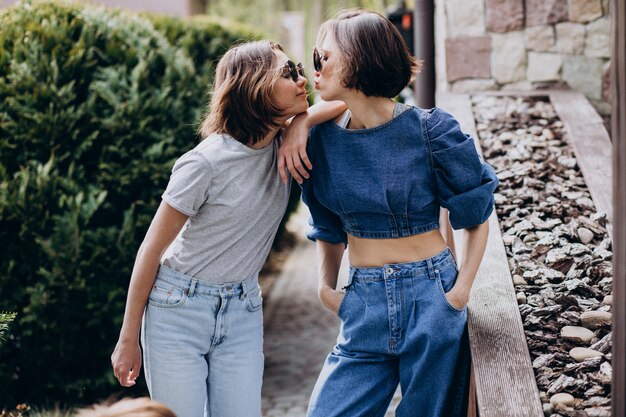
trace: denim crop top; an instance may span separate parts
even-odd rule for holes
[[[334,243],[347,243],[347,233],[360,238],[399,238],[427,232],[439,228],[439,214],[440,206],[448,209],[450,222],[454,229],[469,228],[486,222],[493,209],[494,200],[493,193],[498,184],[498,180],[492,168],[481,159],[470,136],[463,133],[455,118],[439,108],[428,110],[412,107],[386,123],[371,129],[347,130],[330,121],[312,128],[307,151],[313,166],[309,179],[302,184],[302,199],[310,209],[312,230],[306,235],[312,240],[319,239]]]

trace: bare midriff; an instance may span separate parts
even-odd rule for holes
[[[429,258],[437,254],[446,248],[446,243],[442,235],[439,230],[433,230],[428,232],[403,238],[377,239],[358,238],[348,234],[348,249],[350,265],[357,267],[377,267],[389,264],[412,262]]]

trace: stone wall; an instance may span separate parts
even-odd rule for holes
[[[584,93],[601,114],[610,114],[610,77],[611,35],[610,0],[437,0],[437,51],[438,87],[444,91],[463,92],[489,90],[529,90],[538,88],[568,86]]]

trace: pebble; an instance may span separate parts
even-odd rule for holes
[[[570,407],[574,404],[575,400],[575,399],[571,394],[565,393],[557,393],[550,398],[550,404],[554,407],[561,406]]]
[[[564,326],[561,330],[561,336],[563,339],[570,340],[576,342],[582,342],[588,344],[596,335],[590,330],[586,328],[577,326]]]
[[[589,358],[605,356],[602,353],[592,349],[581,347],[576,347],[571,349],[569,353],[570,357],[571,357],[578,362],[582,362]]]
[[[545,403],[544,405],[543,403],[543,408],[544,416],[546,417],[550,417],[552,414],[554,410],[554,407],[549,403]]]
[[[516,296],[518,304],[526,304],[527,300],[527,298],[525,294],[522,292],[518,292]]]
[[[581,314],[580,319],[582,326],[588,329],[594,330],[603,327],[610,327],[611,323],[611,313],[602,311],[589,311]]]
[[[581,243],[586,244],[590,243],[593,240],[594,236],[593,231],[592,233],[589,229],[582,227],[577,230],[577,232],[578,236],[581,242]]]
[[[514,274],[513,277],[513,284],[516,285],[526,285],[528,284],[526,280],[521,276],[517,274]]]
[[[605,296],[602,302],[603,306],[604,305],[612,306],[613,297],[612,295],[609,295]]]

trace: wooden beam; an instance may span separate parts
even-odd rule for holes
[[[613,154],[614,223],[613,248],[613,297],[616,301],[613,305],[612,318],[613,334],[612,359],[613,373],[612,398],[612,417],[622,417],[626,415],[626,306],[624,302],[626,298],[626,0],[613,0],[613,43],[612,80],[613,96],[612,119]]]
[[[472,288],[471,298],[468,307],[468,324],[478,407],[479,417],[543,417],[543,411],[513,285],[510,271],[497,217],[494,211],[489,220],[490,230],[486,251]],[[459,121],[463,130],[477,138],[474,120],[469,96],[458,94],[443,94],[437,97],[437,105],[453,114]],[[457,236],[457,245],[461,242]]]
[[[603,122],[601,118],[583,94],[577,91],[563,91],[549,91],[550,100],[565,127],[569,144],[573,149],[579,166],[597,210],[606,213],[608,221],[607,228],[610,236],[612,236],[613,211],[613,185],[611,170],[613,153],[610,139]]]

